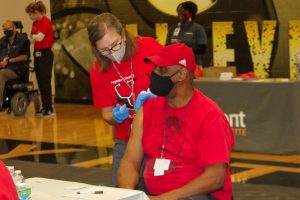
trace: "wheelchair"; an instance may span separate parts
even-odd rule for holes
[[[12,111],[13,112],[15,116],[22,116],[26,113],[28,105],[33,100],[35,112],[38,112],[40,109],[40,104],[38,94],[39,94],[37,89],[34,89],[34,85],[33,82],[29,81],[29,74],[33,72],[34,71],[33,69],[29,67],[30,59],[29,59],[27,63],[23,63],[26,65],[26,69],[24,73],[23,72],[23,76],[16,79],[11,79],[6,82],[3,97],[3,101],[2,108],[6,109],[6,110],[9,115]],[[14,21],[14,23],[16,27],[16,29],[19,29],[21,34],[23,34],[27,37],[27,33],[22,33],[23,26],[21,21]]]
[[[33,82],[29,81],[29,73],[33,72],[33,69],[30,69],[28,65],[26,68],[26,73],[25,71],[24,76],[17,79],[11,79],[6,82],[3,99],[4,101],[2,107],[7,110],[6,111],[9,115],[12,111],[13,112],[15,116],[23,116],[26,112],[30,102],[33,101],[34,105],[35,112],[38,112],[40,109],[40,103],[38,94],[39,94],[37,89],[34,89],[34,85]]]

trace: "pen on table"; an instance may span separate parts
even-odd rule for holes
[[[77,192],[77,194],[103,194],[103,191],[92,191],[90,192]]]

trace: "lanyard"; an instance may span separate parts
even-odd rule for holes
[[[7,53],[8,55],[6,56],[10,57],[11,55],[11,51],[12,47],[9,43],[9,41],[7,45],[8,52]]]
[[[136,102],[135,98],[134,83],[134,77],[132,64],[132,60],[131,58],[130,65],[130,70],[131,70],[130,72],[131,76],[130,74],[131,78],[131,87],[129,84],[126,80],[122,75],[114,63],[113,61],[112,64],[117,73],[122,80],[130,89],[132,94],[133,102],[133,106],[135,106],[135,100]]]
[[[164,158],[165,146],[168,141],[173,134],[178,130],[179,127],[180,129],[180,125],[186,115],[191,101],[193,97],[193,95],[191,99],[188,103],[186,107],[183,112],[183,113],[178,121],[178,123],[175,128],[175,130],[173,130],[170,134],[169,139],[167,139],[166,134],[167,118],[166,114],[167,100],[166,101],[164,107],[164,122],[163,139],[161,151],[161,159]]]

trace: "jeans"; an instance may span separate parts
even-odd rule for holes
[[[112,170],[112,186],[115,187],[117,186],[117,171],[119,167],[121,159],[122,159],[125,153],[126,148],[127,144],[127,142],[118,139],[114,139],[115,143],[113,149],[113,153]]]

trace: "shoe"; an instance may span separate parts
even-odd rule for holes
[[[48,109],[47,111],[45,108],[42,114],[43,117],[50,117],[55,115],[53,109]]]
[[[36,112],[35,113],[36,116],[42,116],[45,110],[43,107],[42,109]]]

